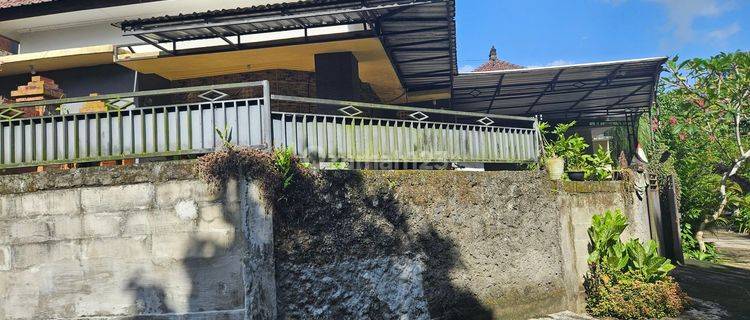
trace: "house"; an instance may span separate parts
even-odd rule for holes
[[[183,86],[199,82],[260,78],[289,82],[281,92],[317,96],[310,88],[310,74],[317,69],[322,77],[343,58],[358,67],[349,69],[349,82],[359,81],[368,88],[361,90],[360,85],[337,79],[336,89],[348,84],[356,93],[336,94],[327,91],[318,96],[357,98],[362,95],[373,100],[394,102],[419,101],[448,97],[450,75],[455,73],[455,40],[453,33],[452,2],[433,4],[427,2],[379,1],[364,9],[358,1],[308,1],[304,2],[260,1],[168,1],[91,1],[91,5],[72,6],[66,1],[14,1],[0,12],[0,34],[14,42],[13,56],[2,59],[3,93],[28,79],[16,80],[12,77],[25,78],[31,73],[37,72],[64,85],[67,96],[82,96],[93,92],[110,93]],[[219,20],[226,26],[192,29],[191,24]],[[416,12],[413,21],[405,14],[389,20],[383,17],[403,10]],[[426,37],[440,39],[419,45],[403,42]],[[351,56],[326,56],[320,54],[351,52]],[[243,23],[242,19],[262,20],[267,22]],[[292,12],[300,18],[282,18]],[[165,30],[160,32],[143,33],[154,28]],[[286,74],[271,70],[289,70],[295,73]],[[383,21],[376,27],[374,18]],[[337,62],[326,65],[330,58]],[[77,78],[76,83],[65,78]]]
[[[520,69],[524,68],[524,67],[498,58],[497,50],[493,45],[490,50],[489,57],[488,61],[487,61],[473,70],[473,72],[483,72],[496,71],[509,70]]]
[[[0,0],[0,94],[8,100],[0,103],[0,173],[31,171],[56,167],[111,165],[113,161],[153,161],[206,155],[226,143],[263,148],[288,148],[309,163],[344,162],[393,168],[397,165],[486,168],[535,163],[540,159],[539,121],[578,121],[583,128],[628,123],[650,107],[663,57],[544,68],[517,68],[491,53],[489,62],[477,72],[459,74],[456,67],[455,0],[319,0],[297,1],[249,0]],[[198,165],[221,170],[220,192],[211,189],[191,161],[184,161],[0,176],[0,319],[301,319],[318,318],[453,319],[474,318],[525,319],[563,310],[582,310],[588,221],[601,211],[623,209],[631,223],[627,234],[646,240],[664,227],[648,220],[651,203],[631,192],[630,181],[551,184],[544,174],[527,170],[483,173],[351,171],[333,174],[276,176],[276,170],[258,170],[262,176],[227,179],[236,167],[229,165]],[[265,190],[279,177],[285,185]]]
[[[0,165],[26,166],[52,162],[82,162],[114,158],[193,154],[213,149],[218,143],[214,128],[235,128],[235,144],[292,147],[297,154],[312,161],[521,163],[538,160],[539,146],[536,129],[538,119],[551,122],[577,120],[583,126],[632,124],[637,115],[650,108],[664,57],[544,68],[524,68],[499,60],[495,50],[480,71],[459,75],[456,65],[455,1],[451,0],[372,1],[338,0],[282,1],[195,0],[119,1],[4,1],[0,7],[0,34],[5,55],[0,57],[0,92],[8,101],[0,110],[0,117],[10,120],[0,131],[0,139],[7,150],[0,152]],[[246,120],[216,116],[217,112],[225,114],[229,107],[238,113],[263,114]],[[88,134],[71,140],[76,129],[66,123],[80,123]],[[213,110],[209,120],[201,116],[198,122],[185,122],[209,109]],[[45,140],[46,146],[30,143],[55,134],[54,141]],[[24,120],[31,116],[48,116],[55,120]],[[200,102],[209,102],[209,107],[190,105]],[[32,138],[31,132],[46,133]]]

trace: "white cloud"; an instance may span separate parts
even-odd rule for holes
[[[574,64],[572,61],[571,61],[560,59],[547,63],[546,66],[558,66]]]
[[[740,25],[736,22],[732,24],[723,28],[717,29],[709,32],[708,34],[709,38],[720,42],[725,40],[741,31]]]
[[[460,72],[458,73],[466,73],[474,71],[476,68],[475,66],[469,65],[464,65],[460,67],[458,71]]]
[[[574,64],[574,62],[567,60],[559,59],[546,63],[547,64],[531,65],[527,67],[529,68],[548,67],[558,66],[569,65]]]
[[[706,17],[717,17],[729,8],[718,0],[651,0],[664,6],[667,12],[668,23],[668,27],[672,32],[677,42],[682,43],[693,41],[696,37],[696,32],[694,28],[694,22],[697,18]]]
[[[696,30],[695,25],[695,20],[702,18],[716,18],[731,9],[733,0],[646,0],[663,6],[666,12],[667,22],[665,27],[671,34],[671,39],[665,39],[664,44],[671,47],[676,46],[680,46],[687,43],[708,39],[715,40],[725,39],[735,33],[740,31],[739,25],[731,25],[727,28],[710,31],[702,30]],[[618,5],[628,0],[599,0],[613,5]]]

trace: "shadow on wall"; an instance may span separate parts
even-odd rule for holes
[[[384,181],[380,184],[364,183],[362,173],[355,171],[329,171],[320,173],[326,177],[309,176],[296,179],[277,199],[274,221],[274,233],[278,311],[280,319],[313,318],[384,319],[404,317],[410,319],[493,319],[493,314],[470,288],[457,286],[455,279],[461,276],[463,266],[458,246],[441,227],[425,220],[423,214],[416,214],[400,202],[393,186]],[[243,251],[242,230],[238,205],[224,202],[223,221],[234,226],[236,240],[228,245],[204,236],[199,232],[192,232],[180,263],[189,280],[183,289],[175,289],[172,284],[150,279],[147,272],[134,274],[128,284],[136,309],[133,313],[144,316],[184,312],[170,293],[189,291],[187,311],[194,312],[241,309],[244,303],[244,287],[239,256]],[[238,274],[227,276],[226,271],[236,269]],[[224,279],[232,279],[235,283],[227,283]],[[434,199],[422,199],[427,204]]]
[[[440,226],[433,225],[422,216],[415,214],[399,201],[392,184],[375,185],[363,182],[362,173],[357,171],[321,171],[325,178],[308,177],[295,180],[278,201],[274,225],[274,234],[279,318],[322,318],[387,319],[404,317],[411,319],[492,319],[493,315],[469,288],[457,287],[452,278],[461,272],[462,264],[458,248],[452,239],[442,236]],[[433,199],[422,199],[427,203]]]
[[[178,263],[177,267],[166,271],[172,274],[183,272],[189,282],[166,283],[167,279],[155,278],[154,273],[141,270],[135,273],[128,282],[127,287],[133,298],[133,310],[129,313],[139,315],[139,318],[174,313],[198,313],[208,311],[230,311],[244,308],[244,285],[242,279],[242,267],[241,262],[243,247],[241,222],[239,214],[239,203],[227,203],[226,189],[216,202],[200,203],[197,207],[221,205],[221,216],[206,222],[206,217],[198,216],[184,223],[191,224],[192,232],[186,232],[182,240],[186,243],[182,248],[181,260],[171,263]],[[231,225],[234,232],[231,242],[221,241],[215,233],[220,232],[200,224],[215,225]],[[185,310],[176,305],[186,301]]]
[[[133,309],[131,312],[139,315],[146,314],[162,314],[175,312],[167,305],[165,291],[160,285],[152,283],[144,278],[142,269],[131,277],[126,288],[131,291],[134,297]]]

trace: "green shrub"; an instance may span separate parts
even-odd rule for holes
[[[629,273],[608,272],[601,270],[590,274],[585,283],[587,295],[586,301],[588,313],[596,317],[613,317],[619,319],[656,319],[668,317],[674,317],[680,314],[686,305],[686,297],[678,285],[670,277],[654,282],[650,282],[643,279],[637,274]]]
[[[282,184],[282,189],[286,189],[292,184],[294,177],[294,167],[296,164],[295,158],[293,154],[291,149],[287,148],[278,148],[273,150],[273,160],[277,170],[281,174]]]
[[[733,224],[736,229],[739,233],[750,233],[750,212],[747,208],[743,208],[737,211],[733,217]]]
[[[214,128],[216,133],[221,141],[222,142],[222,146],[226,149],[230,149],[233,147],[232,140],[232,128],[227,124],[223,130],[221,130],[217,127]]]
[[[577,123],[573,121],[569,123],[561,123],[555,126],[551,133],[555,138],[551,140],[544,139],[544,148],[546,157],[562,157],[569,163],[575,165],[580,163],[585,150],[589,145],[585,143],[585,139],[578,134],[566,135],[567,131]],[[546,123],[540,123],[539,131],[544,135],[549,134],[549,125]]]
[[[622,243],[621,236],[628,224],[627,219],[620,211],[608,211],[601,215],[595,215],[592,220],[592,226],[588,229],[591,245],[588,259],[590,271],[585,280],[585,287],[587,295],[587,310],[595,317],[613,317],[623,319],[650,319],[679,315],[686,303],[685,295],[668,274],[675,267],[666,258],[659,256],[657,244],[652,240],[643,244],[634,239]]]
[[[569,123],[558,123],[550,133],[550,124],[543,122],[539,123],[539,129],[542,134],[544,150],[544,158],[551,158],[560,157],[566,160],[566,167],[568,171],[579,171],[584,172],[587,179],[602,181],[603,180],[611,179],[613,161],[609,153],[600,148],[595,154],[591,155],[584,153],[589,146],[584,138],[576,133],[566,134],[577,123],[573,121]],[[553,139],[547,139],[546,135],[554,135]],[[531,166],[532,170],[537,168],[537,166]]]
[[[599,181],[610,180],[612,177],[612,171],[613,161],[610,154],[603,148],[599,148],[594,155],[586,155],[588,163],[586,167],[585,173],[587,179]]]
[[[692,224],[684,223],[681,225],[682,229],[680,235],[682,244],[682,248],[685,258],[702,261],[717,262],[719,258],[718,252],[714,243],[710,242],[706,242],[706,251],[702,253],[699,249],[698,242],[692,229]]]

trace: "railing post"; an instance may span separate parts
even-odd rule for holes
[[[270,83],[267,79],[262,81],[263,95],[263,103],[261,107],[261,140],[262,144],[266,146],[266,148],[270,149],[273,147],[273,143],[271,111],[271,102]]]
[[[542,166],[541,162],[543,153],[543,147],[544,149],[543,143],[542,132],[541,134],[540,127],[539,118],[540,117],[536,116],[534,122],[533,127],[535,131],[536,139],[536,146],[535,155],[537,162],[539,162]]]

